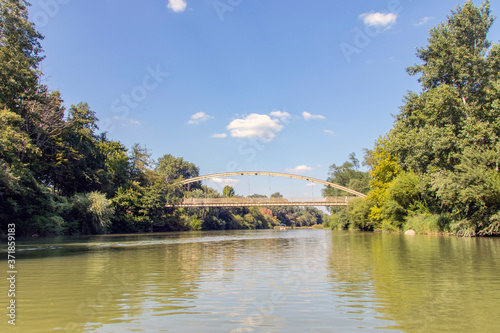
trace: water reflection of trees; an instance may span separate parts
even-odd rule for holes
[[[35,314],[29,319],[25,319],[23,332],[49,332],[58,327],[73,332],[91,331],[103,325],[120,322],[132,322],[148,311],[162,313],[188,311],[191,306],[188,300],[194,298],[193,294],[197,287],[197,280],[203,258],[203,244],[194,242],[187,244],[175,244],[137,247],[129,246],[95,249],[82,255],[28,260],[23,262],[23,287],[19,297],[19,303],[23,304],[23,313]]]
[[[371,261],[370,246],[372,239],[372,235],[368,233],[348,232],[334,232],[332,238],[331,257],[330,255],[329,263],[334,281],[339,282],[335,284],[336,288],[336,292],[350,294],[350,295],[366,291],[372,278],[371,273]]]
[[[330,264],[336,292],[352,295],[364,295],[372,288],[375,297],[377,310],[384,317],[398,322],[397,328],[407,332],[434,331],[460,331],[464,332],[477,331],[493,331],[498,329],[498,323],[493,318],[500,318],[500,239],[468,239],[452,237],[434,236],[407,237],[403,235],[383,234],[342,233],[332,238],[332,253]]]
[[[126,325],[127,329],[145,321],[149,318],[181,314],[201,313],[209,308],[215,295],[227,294],[230,300],[243,288],[255,288],[254,281],[261,278],[260,267],[265,266],[277,252],[289,246],[289,239],[249,239],[231,240],[226,231],[222,237],[213,232],[191,235],[184,233],[184,237],[168,239],[171,244],[146,244],[159,239],[155,236],[138,238],[118,237],[107,243],[105,239],[97,240],[79,254],[27,259],[23,261],[23,286],[19,301],[23,306],[23,312],[30,317],[23,321],[22,332],[48,332],[57,329],[70,332],[100,331],[118,331]],[[239,314],[234,321],[243,320],[248,309],[256,306],[252,303],[241,303],[236,299],[234,312]],[[200,293],[209,296],[200,304]]]

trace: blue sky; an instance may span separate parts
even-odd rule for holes
[[[86,101],[98,115],[101,130],[108,132],[108,137],[129,146],[139,143],[151,150],[155,158],[168,153],[199,165],[202,174],[244,170],[288,172],[326,179],[330,164],[342,164],[353,151],[362,160],[362,148],[372,148],[375,140],[391,128],[404,94],[409,90],[419,90],[417,79],[406,74],[405,68],[417,62],[415,47],[426,45],[429,28],[443,21],[460,2],[456,0],[389,0],[329,1],[202,0],[85,0],[32,0],[31,19],[46,38],[43,42],[46,58],[42,64],[46,82],[52,90],[60,90],[66,106]],[[238,194],[269,193],[268,180],[231,179]],[[273,179],[272,190],[299,196],[321,190],[299,182],[292,185]],[[490,32],[489,39],[496,43],[500,38],[500,24],[496,22]],[[500,15],[500,4],[491,2],[493,14]]]

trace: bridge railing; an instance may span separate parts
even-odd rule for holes
[[[247,204],[249,203],[266,205],[267,204],[292,203],[307,202],[330,203],[346,203],[350,200],[356,197],[319,197],[313,198],[309,197],[307,198],[303,197],[283,198],[248,198],[232,197],[230,198],[184,198],[183,205],[224,204]]]

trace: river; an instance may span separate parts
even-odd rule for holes
[[[9,325],[4,314],[0,328],[2,332],[307,332],[500,332],[500,238],[469,238],[314,230],[260,230],[256,231],[226,231],[72,237],[31,240],[17,244],[16,327]],[[9,288],[2,279],[3,296]],[[9,305],[2,296],[2,309]],[[0,268],[6,273],[6,259]]]

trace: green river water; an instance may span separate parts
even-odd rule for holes
[[[500,332],[500,238],[460,238],[444,236],[407,236],[396,234],[341,232],[325,230],[264,230],[260,231],[227,231],[73,237],[17,241],[16,257],[16,326],[8,325],[8,281],[3,278],[0,300],[4,315],[0,327],[1,332],[320,332]],[[4,250],[0,269],[7,278],[7,254]]]

